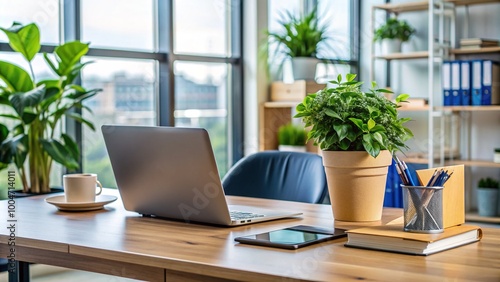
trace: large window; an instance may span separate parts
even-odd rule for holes
[[[94,121],[97,130],[93,131],[85,127],[82,136],[82,145],[84,149],[83,160],[83,167],[85,171],[95,172],[99,174],[99,179],[105,187],[117,187],[115,182],[100,130],[102,124],[157,125],[156,104],[155,64],[154,60],[140,60],[108,59],[89,57],[94,63],[88,65],[84,70],[82,77],[83,85],[89,89],[98,88],[102,89],[101,93],[87,103],[94,113],[90,114],[85,111],[84,116]]]
[[[76,39],[90,43],[90,51],[83,61],[94,61],[83,69],[81,80],[84,87],[102,89],[101,93],[85,103],[93,112],[82,111],[84,115],[95,123],[96,131],[77,126],[71,134],[77,137],[82,149],[82,171],[98,173],[103,185],[107,187],[116,187],[100,130],[102,124],[123,124],[202,127],[209,131],[221,177],[233,162],[241,157],[241,150],[233,150],[233,144],[242,144],[241,112],[236,101],[241,101],[241,9],[240,0],[86,0],[82,1],[66,0],[0,0],[0,26],[7,28],[15,21],[25,24],[34,22],[39,25],[44,50],[50,50],[53,45]],[[0,32],[0,59],[24,65],[22,58],[12,53],[4,34]],[[51,75],[42,59],[37,57],[35,64],[40,76]],[[61,167],[51,182],[55,186],[61,186]]]

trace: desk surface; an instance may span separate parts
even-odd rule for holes
[[[383,280],[442,281],[444,276],[452,280],[489,280],[498,281],[500,277],[500,229],[483,228],[483,238],[480,242],[424,257],[344,247],[345,238],[327,242],[297,250],[286,250],[239,244],[232,240],[236,237],[302,224],[326,227],[333,227],[334,223],[330,206],[236,197],[228,197],[230,203],[299,210],[305,213],[303,217],[228,228],[141,217],[135,213],[125,211],[120,200],[106,206],[103,210],[87,212],[60,212],[55,207],[44,202],[45,196],[16,199],[17,228],[16,233],[16,256],[18,260],[66,267],[152,281],[164,281],[168,279],[195,281],[223,281],[227,280],[272,281],[285,277],[293,281],[298,280],[330,281],[339,279],[348,280]],[[353,228],[358,226],[383,224],[402,216],[402,209],[384,209],[382,222],[358,224],[336,221],[335,226],[343,228]],[[0,228],[0,255],[5,258],[8,253],[7,244],[8,234],[6,228]],[[1,214],[7,214],[7,201],[0,201]],[[117,194],[114,190],[105,189],[104,194]]]

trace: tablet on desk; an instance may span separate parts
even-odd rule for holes
[[[299,225],[293,227],[257,234],[235,238],[235,241],[242,243],[288,249],[296,249],[318,243],[342,237],[346,237],[346,230],[337,228],[331,230],[312,226]]]

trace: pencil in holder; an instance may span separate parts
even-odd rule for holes
[[[404,225],[404,231],[422,233],[440,233],[444,231],[443,220],[443,187],[436,187],[414,186],[401,185],[403,192]]]

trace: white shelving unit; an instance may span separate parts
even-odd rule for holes
[[[436,88],[441,89],[441,81],[436,79],[440,74],[441,67],[443,60],[469,58],[480,58],[494,54],[500,55],[500,47],[490,47],[473,50],[458,49],[455,45],[457,41],[456,18],[456,12],[459,7],[496,3],[500,5],[500,0],[432,0],[401,3],[391,3],[372,6],[372,31],[375,26],[376,13],[384,12],[388,15],[397,15],[411,12],[428,13],[428,45],[427,50],[414,52],[379,55],[375,54],[375,47],[372,43],[371,55],[370,79],[374,80],[374,67],[376,61],[386,61],[389,65],[392,61],[415,60],[427,60],[428,100],[428,105],[422,107],[400,108],[401,111],[426,111],[428,118],[428,149],[426,158],[419,157],[408,158],[407,162],[426,164],[430,167],[446,165],[463,164],[467,167],[500,168],[500,164],[495,163],[491,160],[471,159],[471,126],[481,126],[471,124],[471,115],[475,113],[500,112],[500,106],[444,106],[436,101],[442,94],[442,90],[436,92]],[[492,223],[500,223],[500,217],[494,217],[482,218],[470,208],[470,200],[472,192],[472,184],[468,183],[466,190],[466,220],[481,221]],[[455,157],[446,154],[447,150],[452,151],[456,148],[445,148],[445,129],[446,125],[451,133],[457,132],[457,140],[451,140],[452,144],[457,146],[459,157]],[[466,28],[473,19],[469,19],[469,15],[468,12],[463,20]],[[500,38],[500,34],[491,35],[492,38]],[[468,31],[464,31],[465,36],[469,36]],[[436,147],[439,152],[434,152]]]
[[[434,1],[424,1],[404,3],[386,4],[372,6],[372,31],[375,27],[376,13],[380,11],[385,12],[385,15],[398,15],[402,13],[415,12],[424,12],[428,13],[428,45],[427,50],[414,52],[376,55],[374,44],[372,44],[370,76],[370,80],[374,80],[374,68],[376,60],[384,60],[389,64],[395,60],[427,60],[427,69],[428,85],[427,94],[428,105],[424,109],[428,114],[427,159],[425,162],[431,167],[438,165],[444,165],[445,155],[445,148],[444,139],[435,140],[436,133],[435,131],[438,127],[440,132],[437,136],[444,136],[444,112],[435,101],[435,97],[441,93],[435,93],[435,85],[440,85],[440,81],[435,81],[435,66],[441,66],[442,61],[449,57],[450,51],[454,48],[455,36],[455,4],[450,2],[433,0]],[[435,147],[439,148],[439,157],[436,161],[434,149]],[[421,108],[412,108],[406,110],[424,110]],[[419,164],[425,161],[418,160]],[[440,124],[436,127],[436,123]]]

